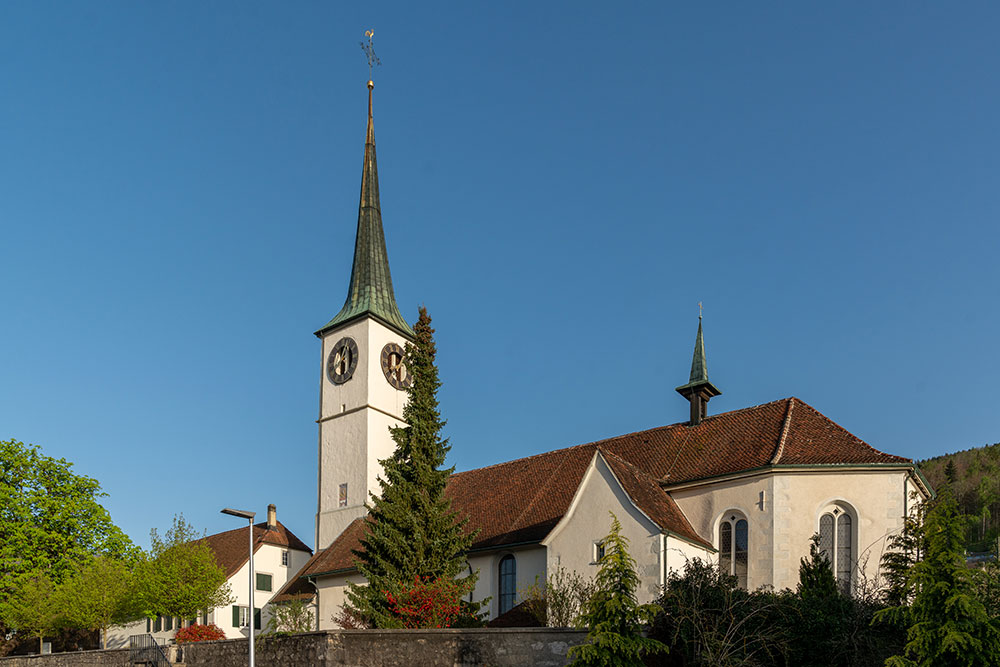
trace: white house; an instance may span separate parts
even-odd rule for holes
[[[706,405],[721,392],[709,381],[700,319],[690,378],[676,390],[691,403],[688,421],[455,474],[446,489],[454,505],[479,533],[468,555],[469,567],[480,572],[474,599],[492,598],[490,617],[501,615],[517,604],[520,591],[560,567],[590,575],[596,573],[611,510],[620,520],[641,577],[640,601],[655,599],[667,575],[695,557],[717,562],[749,589],[795,587],[800,557],[807,555],[811,536],[819,532],[841,586],[849,592],[863,579],[874,577],[887,537],[899,529],[912,504],[929,497],[930,489],[911,460],[877,451],[796,397],[709,417]],[[344,602],[346,582],[358,578],[351,552],[361,546],[367,494],[378,491],[379,463],[394,450],[388,427],[402,423],[408,380],[401,348],[414,336],[395,303],[381,219],[372,112],[372,85],[369,81],[369,107],[355,252],[347,299],[339,313],[316,333],[322,342],[319,430],[318,509],[316,519],[316,553],[281,593],[318,597],[318,627],[329,628]]]
[[[234,600],[229,607],[209,610],[195,619],[182,619],[175,617],[158,617],[111,629],[108,636],[108,648],[127,646],[131,635],[151,634],[163,643],[173,638],[177,630],[196,622],[202,624],[213,623],[225,632],[227,638],[247,637],[250,617],[249,598],[249,526],[211,535],[204,538],[215,554],[218,564],[225,570]],[[256,629],[266,628],[270,615],[269,603],[276,594],[309,560],[312,550],[276,519],[276,506],[272,504],[268,506],[266,521],[253,526],[254,542],[254,616]]]

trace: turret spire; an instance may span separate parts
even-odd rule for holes
[[[381,217],[372,107],[373,82],[368,80],[368,116],[355,250],[348,294],[343,309],[316,333],[318,337],[328,330],[369,314],[410,339],[414,333],[401,314],[395,300],[389,266]]]
[[[676,391],[689,400],[691,404],[691,415],[690,422],[691,426],[698,425],[707,415],[707,403],[712,397],[720,395],[721,391],[709,381],[708,376],[702,324],[702,315],[699,313],[699,322],[692,362],[691,370],[688,383],[676,388]]]

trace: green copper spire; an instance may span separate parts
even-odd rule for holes
[[[380,208],[372,107],[373,81],[368,81],[369,94],[368,117],[355,250],[348,294],[344,305],[339,313],[315,334],[320,336],[329,330],[366,315],[370,315],[408,338],[412,338],[413,332],[401,314],[395,300],[387,255]]]
[[[708,380],[707,363],[704,344],[701,313],[699,316],[699,322],[689,379],[687,384],[677,387],[675,390],[691,402],[691,425],[697,425],[707,414],[707,404],[710,398],[720,395],[721,391]]]

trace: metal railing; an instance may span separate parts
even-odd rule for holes
[[[170,663],[162,647],[157,643],[155,638],[151,634],[130,635],[129,642],[129,660],[131,665],[150,665],[156,667],[164,666],[169,667]]]

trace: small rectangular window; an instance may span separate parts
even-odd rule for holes
[[[605,545],[603,541],[599,541],[594,543],[594,563],[600,563],[604,559],[605,555]]]
[[[237,628],[246,627],[249,622],[249,609],[247,606],[237,605],[233,605],[232,609],[233,619],[233,626]]]
[[[286,549],[286,551],[282,551],[281,560],[281,564],[286,567],[289,566],[289,553]]]
[[[346,507],[348,503],[348,487],[347,483],[342,483],[339,487],[339,507]]]
[[[261,630],[261,609],[257,608],[254,608],[254,630]]]
[[[256,573],[256,590],[269,592],[272,591],[272,575],[260,573]]]
[[[151,619],[147,618],[146,621],[146,632],[149,633],[151,632],[152,624]]]

